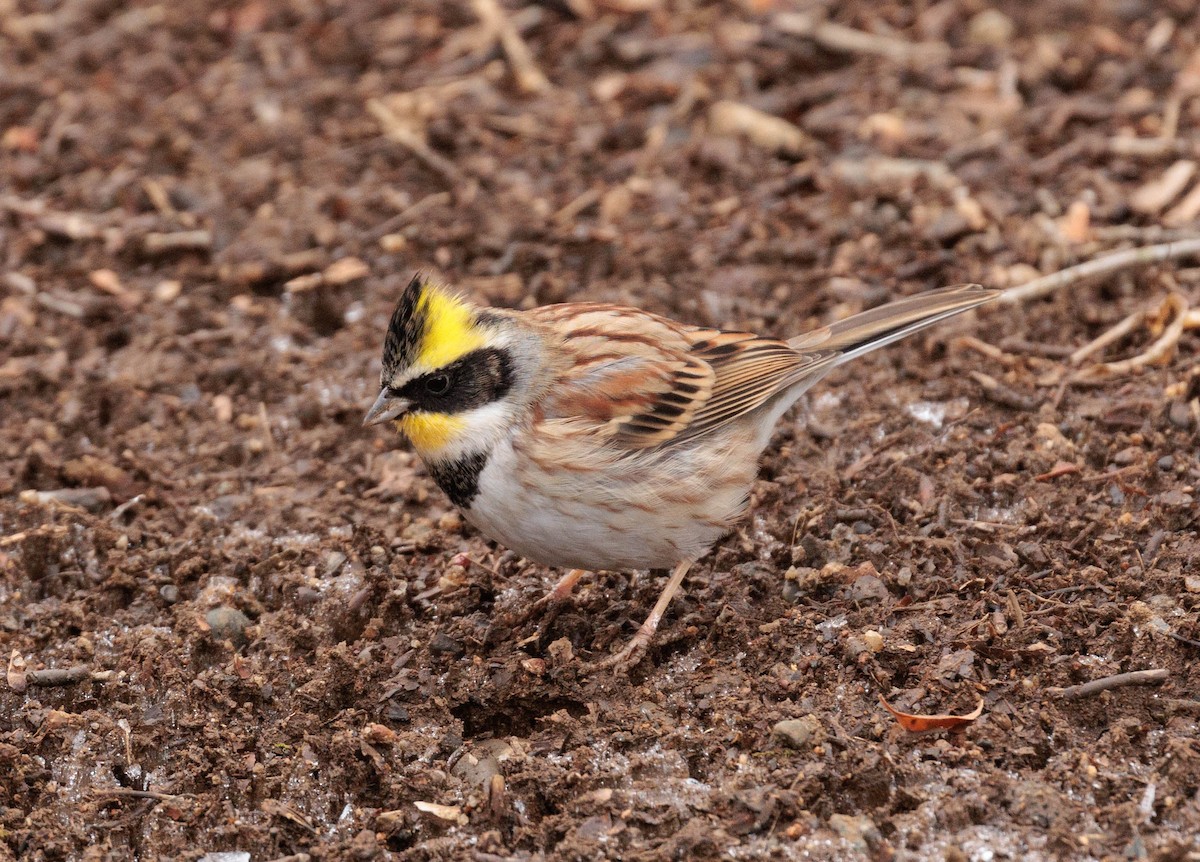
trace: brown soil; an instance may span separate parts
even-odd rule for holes
[[[581,668],[626,640],[654,600],[662,576],[592,576],[548,631],[494,623],[544,592],[555,573],[514,559],[464,527],[394,432],[359,425],[376,389],[382,330],[401,287],[419,267],[494,305],[616,299],[690,321],[789,335],[896,295],[967,280],[1001,287],[1194,224],[1187,174],[1200,122],[1200,19],[1191,0],[1006,4],[1008,18],[975,1],[828,3],[834,23],[882,37],[884,54],[838,48],[839,29],[799,36],[769,0],[698,9],[689,3],[563,0],[503,9],[549,86],[528,94],[470,4],[285,2],[124,4],[112,0],[0,1],[0,641],[13,660],[0,694],[0,856],[34,860],[286,857],[322,859],[1190,859],[1200,852],[1200,605],[1196,332],[1188,330],[1166,363],[1089,386],[1072,383],[1067,355],[1134,311],[1157,308],[1172,290],[1200,305],[1200,272],[1184,262],[1127,272],[1018,306],[985,310],[839,371],[784,422],[764,461],[750,519],[694,571],[646,660],[627,678]],[[983,698],[982,718],[959,730],[909,734],[879,705],[879,695],[913,713],[969,712]],[[1166,680],[1068,700],[1053,690],[1127,671],[1160,668]],[[722,99],[753,107],[795,125],[722,136]],[[1157,334],[1149,324],[1106,350],[1105,359],[1138,354]],[[989,357],[958,337],[972,334],[1003,352]]]

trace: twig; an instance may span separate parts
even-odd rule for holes
[[[1036,412],[1040,405],[1040,401],[1033,397],[1019,392],[1007,386],[995,378],[982,372],[971,370],[970,375],[982,388],[986,397],[991,401],[999,405],[1026,412]]]
[[[973,336],[961,336],[954,339],[952,343],[954,347],[967,348],[1009,367],[1016,365],[1019,361],[1017,357],[1006,352],[1001,348],[983,341]]]
[[[853,54],[869,54],[882,56],[901,63],[912,61],[941,62],[949,56],[950,50],[947,44],[940,42],[913,42],[894,37],[879,35],[821,20],[815,15],[798,12],[777,14],[773,22],[776,29],[783,33],[810,39],[823,47],[834,51]]]
[[[1174,312],[1174,318],[1171,323],[1163,332],[1161,336],[1141,353],[1126,360],[1104,363],[1087,368],[1075,379],[1079,381],[1096,381],[1132,372],[1140,368],[1159,363],[1173,351],[1182,336],[1189,314],[1188,303],[1181,294],[1171,294],[1167,298],[1164,308],[1171,307]]]
[[[170,794],[145,790],[138,790],[130,788],[101,788],[91,791],[96,795],[134,798],[139,799],[150,799],[162,802],[180,803],[189,801],[195,797],[187,795]]]
[[[1128,672],[1102,678],[1085,683],[1064,688],[1051,687],[1046,690],[1050,695],[1071,700],[1090,696],[1118,687],[1156,683],[1166,680],[1170,675],[1170,670],[1163,668]]]
[[[472,0],[473,10],[484,26],[495,34],[512,68],[517,83],[522,92],[533,94],[544,92],[552,87],[550,82],[537,66],[528,46],[510,20],[506,16],[496,0]]]
[[[1110,345],[1115,343],[1141,325],[1146,316],[1144,310],[1140,310],[1130,315],[1092,341],[1076,350],[1069,357],[1070,364],[1077,365],[1089,357],[1102,351]]]
[[[152,232],[146,234],[142,239],[143,249],[149,255],[167,254],[182,251],[210,251],[213,244],[213,238],[210,231],[201,229],[168,233]]]
[[[29,671],[25,671],[25,683],[30,686],[53,687],[70,685],[90,679],[92,672],[89,667],[80,665],[67,668],[58,668]]]
[[[1125,269],[1200,255],[1200,237],[1194,236],[1188,239],[1116,252],[1033,280],[1023,285],[1004,291],[999,298],[1000,303],[1011,305],[1047,295],[1061,288],[1070,286],[1090,278],[1105,276]]]
[[[368,110],[379,123],[385,136],[405,149],[442,177],[448,183],[454,186],[460,186],[464,181],[463,173],[449,160],[432,150],[425,142],[410,126],[406,124],[379,98],[371,98],[366,104]]]
[[[81,304],[61,298],[47,292],[38,292],[35,297],[38,304],[51,311],[75,318],[80,319],[85,316],[86,310]]]

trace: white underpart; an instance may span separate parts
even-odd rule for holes
[[[468,411],[454,414],[454,419],[461,420],[463,430],[439,449],[421,451],[422,457],[428,461],[456,461],[465,456],[489,450],[510,433],[514,412],[512,405],[502,399]]]
[[[580,453],[580,459],[603,468],[590,472],[541,471],[521,450],[522,436],[501,435],[479,479],[479,492],[464,515],[487,536],[524,557],[546,566],[600,570],[665,568],[703,556],[744,513],[746,501],[757,472],[757,462],[779,418],[812,382],[806,381],[764,407],[696,441],[668,449],[607,454]]]

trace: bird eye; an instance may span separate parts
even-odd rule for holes
[[[429,377],[425,380],[425,387],[428,393],[438,396],[446,394],[450,388],[450,380],[448,375],[444,374],[436,374]]]

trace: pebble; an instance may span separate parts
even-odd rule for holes
[[[1006,15],[997,9],[986,9],[973,16],[968,25],[968,40],[975,44],[996,47],[1004,47],[1012,40],[1015,30],[1014,22]]]
[[[165,584],[159,587],[160,597],[168,604],[173,604],[179,601],[179,592],[178,587],[173,584]]]
[[[812,716],[805,716],[797,719],[788,719],[777,722],[772,729],[772,737],[778,742],[795,749],[808,749],[821,743],[825,736],[825,732],[818,719]]]
[[[207,612],[205,619],[210,629],[211,638],[219,643],[228,640],[239,646],[247,642],[246,630],[251,624],[250,620],[242,611],[226,606],[219,606]]]
[[[869,817],[861,815],[857,816],[834,814],[829,817],[829,826],[844,839],[859,850],[867,850],[870,846],[877,845],[881,840],[881,835],[877,827]]]
[[[1191,427],[1193,419],[1191,411],[1187,402],[1180,400],[1172,402],[1168,410],[1168,420],[1175,426],[1185,430]]]
[[[886,586],[878,576],[866,574],[856,578],[850,587],[850,600],[857,602],[882,601],[888,597],[888,592]]]
[[[465,651],[463,646],[456,640],[441,632],[434,635],[429,644],[429,651],[436,654],[453,655],[462,655]]]

